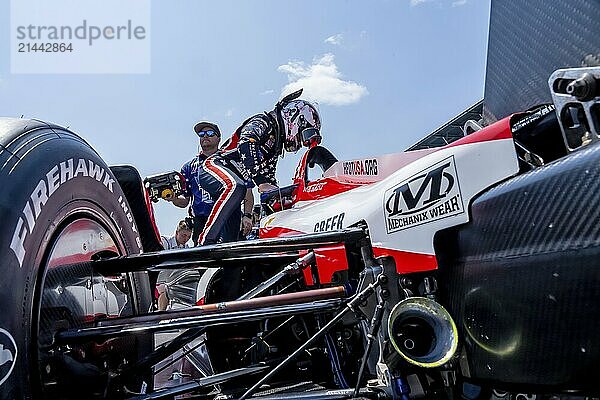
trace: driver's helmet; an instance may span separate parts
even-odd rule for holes
[[[287,152],[294,152],[299,150],[303,145],[308,143],[306,138],[320,135],[321,121],[316,107],[308,101],[297,99],[289,102],[282,108],[280,112],[284,127],[285,135],[285,142],[284,146]]]

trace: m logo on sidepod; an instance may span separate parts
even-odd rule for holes
[[[384,215],[386,222],[386,232],[390,233],[447,217],[463,213],[464,209],[453,156],[442,161],[414,175],[399,185],[385,192],[384,203]]]
[[[17,349],[16,344],[13,338],[8,331],[0,328],[0,386],[7,380],[11,373],[15,365],[17,357]]]

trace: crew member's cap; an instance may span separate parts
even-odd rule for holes
[[[206,128],[209,128],[213,130],[220,136],[221,136],[220,130],[216,124],[209,122],[199,122],[194,126],[194,130],[196,134],[197,134]]]

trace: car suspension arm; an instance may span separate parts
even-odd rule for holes
[[[285,393],[285,400],[333,400],[354,399],[358,397],[353,395],[354,389],[337,389],[333,390],[318,390],[307,392],[291,392]],[[368,389],[364,388],[360,390],[358,395],[360,399],[368,398],[369,399],[379,399],[378,393]],[[282,400],[284,397],[280,394],[273,394],[275,395],[253,396],[251,400]]]
[[[320,289],[258,298],[199,306],[189,310],[176,311],[100,321],[95,327],[70,329],[56,332],[54,345],[60,345],[87,342],[92,340],[103,341],[113,338],[134,334],[152,333],[169,330],[230,324],[279,316],[330,311],[338,306],[341,298],[345,296],[345,288],[340,286],[331,288]]]
[[[387,277],[381,273],[374,282],[370,284],[347,303],[343,310],[340,312],[301,346],[249,389],[238,399],[241,400],[245,400],[254,393],[257,389],[271,378],[278,372],[311,346],[318,340],[320,339],[350,311],[355,311],[355,307],[363,302],[374,293],[376,288],[387,282]]]
[[[384,310],[386,300],[382,297],[379,301],[377,307],[376,305],[375,311],[370,323],[369,330],[367,337],[367,345],[361,361],[359,372],[357,378],[356,386],[354,390],[353,397],[358,397],[359,392],[360,388],[360,383],[367,363],[368,357],[372,348],[373,343],[376,337],[382,321]]]
[[[120,373],[122,377],[153,365],[172,354],[187,344],[199,337],[205,332],[205,328],[191,328],[180,334],[168,343],[158,348],[143,358]],[[287,266],[281,271],[238,298],[237,300],[245,300],[254,298],[260,295],[274,286],[287,276],[293,273],[299,273],[314,261],[314,254],[312,251]]]
[[[150,394],[145,394],[131,397],[127,400],[148,400],[171,399],[176,396],[191,392],[206,387],[211,386],[225,382],[231,379],[259,372],[268,367],[263,365],[262,366],[242,368],[217,374],[202,378],[180,385],[156,391]]]
[[[312,248],[344,243],[351,243],[367,237],[363,228],[350,228],[337,231],[294,236],[281,238],[253,240],[196,247],[187,249],[179,249],[129,255],[125,256],[99,260],[90,262],[95,272],[106,275],[149,270],[176,269],[201,267],[210,268],[238,265],[240,261],[257,261],[275,259],[279,261],[283,258],[298,258],[298,252]]]
[[[244,300],[253,298],[263,293],[267,290],[274,286],[286,277],[300,272],[315,261],[315,255],[312,251],[294,262],[288,265],[281,271],[270,278],[262,282],[254,288],[237,299],[240,300]]]

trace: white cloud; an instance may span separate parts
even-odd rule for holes
[[[300,88],[304,88],[303,97],[320,103],[338,106],[352,104],[357,102],[363,97],[369,93],[366,87],[355,82],[343,80],[343,76],[339,71],[334,61],[334,55],[329,53],[319,58],[315,58],[310,66],[301,61],[291,61],[284,65],[278,66],[278,71],[286,73],[288,76],[289,83],[282,89],[281,96],[290,93]]]
[[[228,109],[225,114],[226,117],[230,117],[233,116],[234,110],[233,108],[229,109]]]
[[[340,45],[342,42],[343,38],[343,34],[340,33],[329,37],[324,40],[324,43],[326,43],[334,45]]]
[[[457,0],[452,2],[452,7],[458,7],[466,4],[467,2],[467,0]]]
[[[274,92],[274,90],[273,89],[269,89],[267,90],[266,90],[260,93],[260,95],[266,95],[273,94]]]

